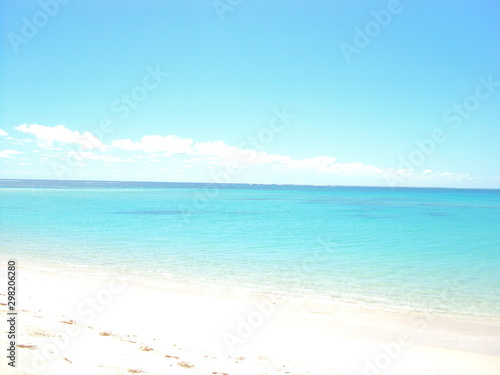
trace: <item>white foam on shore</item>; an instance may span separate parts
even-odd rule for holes
[[[289,290],[281,286],[264,286],[258,283],[238,282],[229,283],[229,280],[218,280],[212,283],[192,279],[163,271],[156,274],[149,274],[124,266],[107,266],[72,263],[59,262],[27,258],[22,260],[20,264],[29,264],[29,268],[63,275],[76,276],[83,278],[108,278],[114,276],[126,279],[137,285],[154,288],[187,293],[191,292],[197,294],[200,290],[209,291],[214,294],[230,296],[239,295],[256,295],[279,296],[296,305],[313,305],[320,309],[332,309],[336,311],[340,310],[348,313],[365,312],[369,315],[378,313],[397,314],[404,316],[416,315],[425,316],[431,319],[441,319],[466,323],[486,323],[495,327],[500,327],[500,315],[436,309],[428,303],[422,303],[423,307],[417,307],[409,305],[397,304],[392,301],[373,296],[366,296],[347,291],[335,296],[314,293],[311,289],[301,289]]]

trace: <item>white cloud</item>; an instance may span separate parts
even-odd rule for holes
[[[8,136],[8,133],[6,132],[2,129],[0,129],[0,136]]]
[[[220,141],[208,142],[198,142],[194,144],[195,155],[203,157],[205,160],[218,161],[224,164],[230,163],[234,163],[240,166],[255,165],[278,163],[289,163],[292,159],[287,156],[275,154],[269,154],[265,151],[261,151],[242,149],[235,146],[231,146],[219,140]]]
[[[12,154],[13,155],[21,154],[23,153],[15,150],[2,150],[4,151],[0,151],[0,157],[3,158],[13,158]]]
[[[96,149],[100,151],[105,151],[106,147],[100,140],[91,133],[87,131],[83,133],[83,134],[77,131],[73,131],[67,128],[63,125],[58,125],[53,127],[35,124],[24,124],[14,128],[24,133],[35,135],[40,146],[45,147],[51,147],[55,141],[70,144],[76,144],[81,146],[83,150],[91,150]]]
[[[301,169],[305,170],[310,169],[314,169],[323,171],[327,171],[332,169],[337,158],[322,156],[324,157],[319,157],[311,158],[300,160],[290,160],[285,164],[291,169]]]
[[[206,156],[214,156],[220,158],[224,162],[229,162],[244,163],[251,159],[251,156],[254,151],[246,150],[239,149],[238,147],[228,145],[221,140],[213,142],[198,142],[194,145],[194,149],[197,155]]]
[[[168,156],[179,153],[184,154],[192,153],[192,147],[193,141],[189,138],[182,139],[174,135],[165,136],[151,135],[140,138],[142,139],[138,142],[134,142],[129,139],[116,140],[112,142],[112,146],[129,151],[135,151],[142,150],[148,153],[163,152]]]
[[[299,160],[295,160],[288,156],[277,154],[270,154],[264,151],[246,150],[236,147],[228,145],[221,141],[212,142],[197,143],[193,146],[197,155],[209,156],[211,157],[215,156],[221,158],[223,163],[231,162],[241,167],[252,165],[273,165],[274,168],[278,167],[283,170],[307,170],[322,173],[353,175],[366,175],[377,176],[384,173],[383,169],[373,166],[360,163],[337,163],[337,159],[329,156],[325,156],[310,158]]]
[[[399,169],[399,170],[387,168],[383,170],[383,175],[387,177],[394,182],[401,182],[405,180],[411,181],[415,181],[419,180],[424,181],[451,181],[472,180],[475,179],[469,175],[471,174],[464,173],[460,173],[445,171],[444,172],[427,169],[421,172],[418,172],[414,170],[406,169]]]
[[[452,179],[456,180],[457,178],[458,180],[465,179],[470,179],[470,175],[466,173],[445,172],[444,172],[433,172],[432,175],[433,177],[440,178],[444,177],[445,178]]]
[[[134,160],[129,158],[130,159],[124,159],[117,157],[109,155],[99,155],[93,152],[81,152],[69,151],[65,154],[76,160],[102,160],[108,162],[134,162]]]
[[[335,157],[323,156],[299,160],[295,160],[288,156],[277,154],[270,154],[264,151],[249,150],[229,145],[222,141],[200,142],[193,143],[192,139],[188,138],[182,139],[173,135],[168,136],[144,136],[138,143],[128,139],[115,140],[111,144],[118,148],[129,151],[137,151],[142,150],[149,153],[165,152],[164,156],[169,156],[175,154],[189,154],[199,158],[202,162],[214,164],[236,164],[240,167],[247,167],[253,165],[269,165],[282,170],[292,169],[307,170],[323,173],[354,175],[381,175],[385,170],[361,163],[337,163]]]
[[[321,174],[329,174],[353,176],[392,177],[397,179],[448,180],[467,180],[471,179],[470,175],[462,173],[442,172],[427,169],[422,172],[418,172],[405,169],[381,168],[359,162],[339,163],[336,158],[329,156],[321,156],[296,160],[289,156],[278,154],[272,154],[262,151],[244,149],[229,145],[221,140],[206,142],[195,142],[190,138],[183,138],[173,135],[162,136],[158,135],[150,135],[142,137],[138,142],[130,139],[120,139],[112,141],[111,145],[116,149],[128,151],[142,151],[147,154],[135,154],[133,158],[124,159],[107,153],[103,154],[95,154],[92,150],[107,151],[111,149],[89,132],[80,133],[69,129],[62,125],[52,127],[34,124],[29,125],[24,124],[14,128],[22,132],[34,135],[38,143],[45,150],[63,151],[53,142],[76,144],[82,146],[82,151],[71,151],[66,154],[80,160],[100,160],[106,162],[139,162],[143,157],[154,163],[165,161],[162,157],[180,155],[170,161],[180,163],[181,169],[188,166],[183,163],[200,164],[207,166],[232,164],[236,167],[267,166],[272,169],[284,173],[299,171],[311,172]],[[10,158],[22,152],[12,150],[5,150],[0,153],[0,157]],[[0,129],[0,135],[7,136],[6,132]]]

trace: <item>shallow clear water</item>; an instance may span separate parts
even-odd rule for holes
[[[319,298],[334,303],[345,303],[391,309],[406,309],[458,314],[484,314],[500,317],[500,191],[492,190],[277,186],[154,183],[39,181],[0,180],[1,253],[5,256],[113,270],[149,276],[164,280],[187,280],[216,287],[237,287]]]

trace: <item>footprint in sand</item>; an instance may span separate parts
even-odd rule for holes
[[[185,368],[191,368],[195,366],[193,365],[192,365],[187,362],[178,362],[177,364],[182,367]]]
[[[24,348],[32,350],[36,350],[38,346],[34,345],[29,344],[29,345],[20,344],[16,346],[19,348]]]
[[[75,321],[70,319],[71,320],[67,320],[61,321],[59,322],[62,323],[70,325],[75,325],[76,323]]]

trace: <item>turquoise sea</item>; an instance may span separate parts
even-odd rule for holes
[[[0,234],[2,259],[17,258],[20,265],[32,262],[54,266],[62,265],[79,270],[89,270],[123,272],[167,282],[177,281],[223,289],[234,288],[306,297],[333,304],[372,307],[379,309],[419,311],[500,320],[500,190],[493,190],[253,185],[236,184],[231,185],[176,183],[6,180],[0,180]]]

